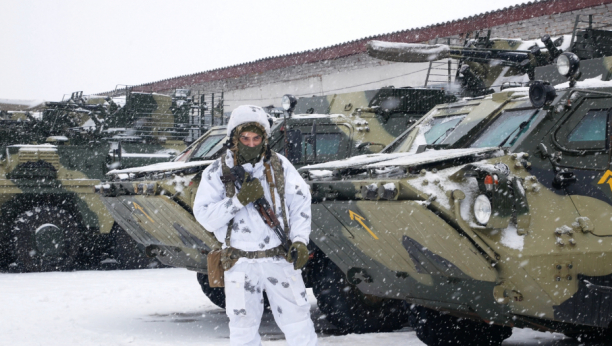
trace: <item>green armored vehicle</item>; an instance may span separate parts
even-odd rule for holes
[[[575,32],[569,51],[554,53],[557,75],[569,81],[554,87],[547,82],[535,81],[527,88],[508,89],[489,96],[438,106],[380,154],[303,167],[313,193],[313,231],[311,239],[318,249],[339,267],[347,281],[364,293],[375,297],[401,299],[413,305],[413,322],[418,336],[426,345],[468,344],[473,345],[499,345],[510,336],[512,327],[559,332],[582,340],[611,338],[612,332],[612,233],[609,225],[612,215],[612,200],[609,132],[612,103],[611,61],[612,51],[612,32],[589,28]],[[534,75],[552,78],[551,67],[534,69]]]
[[[113,182],[104,186],[101,192],[115,219],[138,242],[146,247],[148,254],[169,265],[188,268],[199,272],[198,278],[205,293],[221,307],[224,303],[223,290],[207,287],[205,254],[220,245],[193,220],[190,210],[199,178],[197,174],[221,154],[225,135],[223,129],[214,130],[178,157],[176,163],[109,172]],[[322,164],[332,160],[367,153],[373,157],[406,128],[411,126],[428,110],[440,101],[432,102],[436,98],[419,89],[389,88],[374,92],[335,95],[300,99],[295,112],[304,114],[291,117],[286,130],[280,122],[273,126],[275,150],[285,153],[296,165]],[[353,283],[348,283],[345,276],[336,265],[315,246],[312,253],[313,258],[306,270],[307,281],[312,284],[321,309],[334,324],[347,331],[358,332],[397,329],[401,324],[405,309],[401,299],[389,299],[361,293]],[[495,96],[495,105],[483,104],[480,114],[463,119],[470,108],[475,108],[482,100],[463,101],[464,109],[441,109],[439,115],[420,123],[422,127],[436,127],[435,131],[428,134],[429,140],[438,143],[445,139],[444,134],[460,123],[477,128],[482,120],[491,120],[490,112],[513,99],[510,93]],[[310,175],[325,179],[333,179],[332,171],[321,168],[309,171]],[[492,92],[484,87],[469,88],[468,95],[482,95]],[[447,115],[460,115],[460,122],[446,122]],[[344,117],[330,115],[322,116],[313,113],[344,113]],[[290,142],[299,144],[294,146],[284,146],[285,132]],[[161,220],[154,212],[162,210],[168,211]],[[487,73],[489,79],[508,69]],[[488,65],[492,59],[480,59],[477,64]],[[334,199],[337,193],[331,192],[326,198]],[[522,80],[530,80],[523,71]],[[461,140],[462,136],[455,136],[453,141]],[[520,47],[518,43],[512,43],[512,48]],[[490,40],[481,40],[485,47]],[[514,52],[528,57],[526,52]],[[351,124],[345,123],[349,116]],[[347,138],[339,142],[338,138]]]
[[[136,245],[116,224],[94,191],[106,172],[117,166],[126,167],[136,164],[148,164],[170,160],[186,146],[179,138],[186,135],[178,122],[185,112],[173,110],[173,98],[165,95],[131,93],[123,100],[97,96],[85,96],[78,92],[65,101],[44,103],[35,110],[3,111],[0,120],[0,226],[0,270],[23,271],[40,271],[141,266],[151,262],[135,251]],[[126,139],[126,132],[134,129],[146,133]]]
[[[102,199],[119,225],[146,249],[147,253],[167,265],[198,271],[198,279],[204,292],[219,306],[225,307],[224,289],[208,287],[206,253],[220,246],[219,242],[194,219],[191,208],[201,177],[201,172],[225,151],[226,127],[215,127],[188,148],[172,162],[136,168],[109,171],[110,181],[101,186]],[[448,99],[443,91],[423,89],[388,89],[299,99],[295,107],[297,111],[288,118],[270,118],[272,135],[269,141],[273,150],[284,154],[296,165],[315,164],[361,154],[378,152],[434,105]],[[371,313],[367,321],[377,320],[380,313],[401,323],[400,317],[405,309],[402,302],[375,298],[369,300],[364,298],[359,308],[364,314]],[[341,326],[354,331],[380,330],[388,328],[378,322]],[[320,269],[312,265],[305,270],[305,275],[311,284],[319,280]],[[376,315],[369,304],[376,310]]]

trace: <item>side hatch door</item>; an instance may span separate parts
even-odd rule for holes
[[[612,98],[586,97],[578,105],[574,106],[574,110],[559,123],[553,131],[551,138],[555,152],[553,160],[556,166],[553,183],[554,187],[563,189],[571,199],[580,216],[579,225],[586,231],[590,231],[597,235],[612,235],[611,221],[612,217],[612,172],[610,168],[610,131],[612,111]]]

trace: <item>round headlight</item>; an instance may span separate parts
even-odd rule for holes
[[[485,225],[487,224],[490,218],[492,209],[491,208],[491,204],[488,198],[484,195],[480,195],[475,199],[474,206],[474,214],[476,219],[480,224]]]
[[[288,95],[284,95],[281,102],[283,109],[288,110],[290,107],[290,101]]]
[[[291,112],[295,107],[297,103],[297,99],[293,96],[289,94],[287,94],[282,97],[282,99],[281,103],[284,110],[288,112]]]
[[[569,52],[565,52],[558,56],[556,63],[556,66],[560,74],[566,77],[571,77],[575,75],[578,71],[580,63],[580,60],[576,54]]]
[[[568,57],[564,55],[560,55],[557,59],[557,61],[556,65],[559,73],[564,76],[567,76],[569,72],[570,68],[570,64],[569,59]]]

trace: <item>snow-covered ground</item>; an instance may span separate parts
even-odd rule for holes
[[[182,269],[152,269],[148,270],[114,271],[88,271],[60,273],[0,274],[0,345],[20,346],[31,345],[58,346],[77,345],[81,346],[98,345],[229,345],[227,319],[224,311],[213,304],[203,295],[197,282],[195,273]],[[338,335],[332,326],[324,320],[316,306],[316,300],[310,291],[309,296],[313,318],[316,322],[320,345],[348,345],[353,346],[392,345],[423,345],[410,328],[391,333]],[[563,346],[580,344],[559,334],[541,333],[529,330],[515,329],[512,337],[504,342],[505,346],[518,345]],[[264,345],[285,345],[283,334],[276,326],[271,315],[265,312],[260,330]]]

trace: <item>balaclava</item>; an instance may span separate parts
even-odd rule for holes
[[[237,159],[237,164],[242,165],[248,163],[255,164],[260,160],[265,151],[267,144],[267,138],[265,129],[259,123],[251,122],[237,126],[233,140],[235,145],[236,150],[235,154]],[[240,140],[240,135],[244,132],[251,132],[256,133],[262,137],[262,142],[258,145],[254,147],[250,147],[242,144]]]

